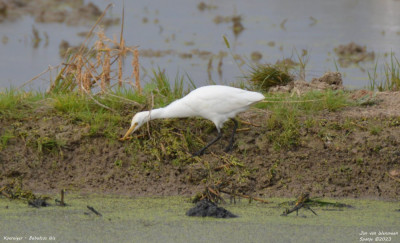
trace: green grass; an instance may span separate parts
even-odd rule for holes
[[[65,146],[65,141],[62,141],[54,138],[44,137],[39,137],[36,141],[36,143],[37,149],[40,154],[43,153],[53,152],[57,151],[63,147]]]
[[[311,118],[307,119],[303,122],[300,121],[300,117],[305,116],[310,117],[322,111],[328,111],[332,112],[337,111],[345,107],[357,105],[355,102],[350,102],[347,97],[347,93],[343,91],[337,91],[328,90],[324,91],[313,91],[306,93],[300,97],[295,96],[291,97],[289,94],[279,93],[276,94],[266,93],[266,102],[255,105],[257,108],[266,109],[271,111],[271,117],[265,121],[270,132],[268,136],[269,141],[273,143],[274,148],[277,150],[289,148],[299,145],[300,141],[300,130],[302,127],[309,128],[316,125],[316,122]]]
[[[370,90],[387,91],[400,91],[400,63],[396,56],[395,56],[394,52],[391,52],[389,61],[385,61],[382,69],[380,74],[378,71],[378,59],[376,62],[372,71],[368,71],[368,75],[369,81],[368,87]]]
[[[19,91],[15,89],[7,89],[1,92],[0,90],[0,115],[8,116],[12,116],[16,114],[12,114],[13,110],[18,109],[22,110],[24,109],[28,110],[34,102],[36,102],[42,99],[43,99],[43,94],[38,92],[31,92]]]
[[[90,97],[85,94],[81,94],[76,91],[68,92],[35,93],[31,92],[18,92],[14,90],[7,90],[0,94],[0,102],[1,112],[12,118],[19,119],[16,114],[23,113],[25,117],[29,119],[35,116],[35,110],[44,105],[48,107],[47,116],[57,115],[70,122],[85,127],[89,127],[87,136],[104,136],[114,141],[121,136],[121,128],[129,126],[130,119],[136,112],[164,106],[183,96],[195,87],[192,80],[187,76],[176,75],[175,80],[171,81],[161,69],[152,70],[152,76],[149,81],[144,87],[141,95],[131,89],[123,88]],[[265,93],[266,102],[260,103],[254,107],[271,111],[271,117],[265,121],[269,130],[268,137],[276,149],[288,148],[296,146],[300,143],[299,131],[301,127],[309,127],[316,123],[310,120],[306,122],[301,121],[300,117],[306,115],[312,115],[322,111],[336,111],[350,105],[358,105],[348,101],[346,92],[328,90],[326,91],[315,91],[309,92],[299,97],[281,93],[277,94]],[[160,147],[160,141],[148,142],[142,146],[154,147],[158,151],[153,153],[155,158],[161,158],[166,156],[173,159],[185,157],[185,153],[193,151],[202,146],[197,139],[192,129],[177,130],[176,125],[172,134],[165,126],[165,130],[152,131],[156,137],[163,137],[164,148]],[[63,147],[62,141],[47,139],[38,141],[35,146],[41,152]],[[3,134],[3,144],[7,144],[8,138],[7,134]],[[185,151],[178,155],[176,151]],[[173,163],[180,164],[179,160]]]
[[[84,136],[104,136],[115,142],[121,135],[121,129],[129,126],[130,119],[138,111],[165,106],[175,100],[182,97],[196,87],[188,75],[176,75],[175,80],[170,80],[161,69],[152,71],[153,75],[145,86],[141,95],[129,88],[120,88],[101,94],[90,96],[66,89],[55,89],[51,92],[47,93],[18,91],[14,89],[7,89],[0,93],[0,119],[21,121],[18,126],[23,126],[24,120],[39,119],[47,119],[53,117],[59,117],[67,122],[88,129]],[[165,150],[160,154],[158,141],[147,141],[145,145],[155,149],[155,158],[169,157],[173,159],[182,157],[189,147],[198,145],[197,141],[193,140],[191,133],[183,133],[182,137],[172,134],[165,130],[158,130],[155,135],[164,137]],[[41,154],[56,151],[61,151],[65,146],[65,142],[57,139],[52,135],[48,137],[42,135],[35,131],[12,134],[6,130],[0,131],[0,150],[6,147],[9,140],[15,136],[21,136],[27,138],[30,145]],[[185,151],[178,156],[175,151]],[[37,115],[36,110],[43,110],[41,114]]]
[[[252,84],[256,88],[265,92],[267,92],[271,87],[288,84],[289,82],[293,80],[293,76],[289,73],[290,68],[286,65],[282,65],[276,64],[275,65],[269,64],[265,64],[261,65],[259,64],[250,66],[250,70],[248,75],[246,77]]]
[[[13,132],[9,130],[6,130],[0,137],[0,151],[7,147],[7,145],[10,139],[14,138],[15,136]]]
[[[258,108],[271,110],[273,112],[284,108],[285,109],[297,110],[299,112],[305,114],[310,114],[322,111],[322,110],[335,111],[343,108],[347,106],[356,105],[352,102],[350,102],[345,91],[340,91],[326,90],[324,91],[311,91],[306,93],[299,97],[297,96],[292,96],[286,93],[266,93],[264,94],[266,98],[265,101],[256,105]]]
[[[186,74],[187,80],[185,82],[185,76],[179,75],[179,72],[176,76],[174,82],[171,82],[168,76],[166,76],[165,72],[158,68],[157,70],[153,69],[152,72],[152,76],[149,83],[145,87],[145,93],[153,95],[154,101],[155,104],[164,106],[177,99],[181,98],[192,90],[196,88],[192,79]],[[185,88],[185,85],[189,87]]]

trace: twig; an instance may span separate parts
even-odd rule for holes
[[[239,122],[243,124],[249,125],[257,127],[262,127],[259,125],[255,124],[245,121],[238,119]]]
[[[154,106],[154,96],[152,92],[151,95],[151,106],[149,110],[149,117],[151,117],[151,112]],[[146,122],[147,128],[147,130],[149,138],[151,138],[150,127],[149,123],[150,119]]]
[[[6,197],[10,199],[13,197],[4,191],[1,191],[1,194]]]
[[[23,88],[26,85],[31,82],[35,80],[44,74],[50,71],[55,68],[57,68],[61,65],[58,65],[54,67],[53,67],[49,65],[47,69],[35,76],[31,79],[20,86],[17,88],[19,89]]]
[[[57,200],[56,198],[56,202],[59,203],[60,206],[66,206],[65,202],[64,201],[64,191],[65,193],[64,189],[61,189],[61,193],[60,191],[61,195],[61,200]]]
[[[91,99],[98,105],[102,107],[115,113],[117,112],[115,110],[104,105],[99,102],[95,99],[94,98],[85,88],[85,86],[84,88],[82,84],[81,86],[82,90],[88,95],[90,99]]]
[[[93,32],[95,28],[103,18],[105,15],[108,9],[114,5],[115,4],[109,3],[101,15],[97,20],[95,24],[92,27],[87,35],[85,39],[82,43],[78,51],[78,53],[81,53],[83,51],[87,41],[91,37]],[[78,54],[74,55],[77,56],[77,55]]]
[[[4,191],[7,187],[8,186],[3,186],[0,190],[0,192]]]
[[[0,193],[4,196],[11,199],[13,197],[4,191],[4,190],[8,188],[8,186],[4,186],[0,189]]]
[[[232,193],[222,190],[219,191],[229,195],[234,196],[236,196],[252,200],[258,201],[264,203],[270,203],[269,201],[256,197],[252,197],[247,195]]]
[[[265,100],[259,102],[261,103],[300,103],[313,102],[322,101],[326,99],[313,99],[315,100],[311,100],[297,101],[279,101]]]
[[[94,98],[84,86],[81,81],[81,88],[89,97],[91,99],[97,104],[102,107],[115,113],[117,112],[113,109],[109,107],[102,104],[95,99]],[[89,72],[89,73],[93,79],[97,84],[98,80],[98,79],[94,76],[92,72]],[[85,67],[87,63],[84,63]],[[89,70],[89,69],[87,66],[86,68]]]
[[[101,216],[103,215],[92,207],[88,205],[87,204],[87,208],[94,213],[99,216]]]
[[[367,130],[367,128],[354,122],[350,122],[351,124],[356,126],[364,130]]]
[[[304,207],[305,208],[309,210],[314,214],[317,215],[310,207],[310,206],[306,204],[306,203],[310,201],[309,197],[309,193],[302,193],[297,200],[295,206],[291,209],[286,209],[281,216],[286,216],[295,211],[297,211],[296,212],[298,216],[298,210]]]
[[[313,213],[313,214],[317,216],[316,212],[311,209],[312,208],[308,206],[304,206],[309,210]]]
[[[136,105],[140,107],[143,107],[143,105],[135,101],[119,96],[112,94],[109,92],[105,93],[105,94],[122,100],[123,100],[127,102],[127,103],[131,103]]]
[[[400,183],[400,179],[394,177],[387,172],[386,171],[387,176],[388,176],[392,179]]]

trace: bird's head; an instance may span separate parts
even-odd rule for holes
[[[134,132],[142,126],[142,125],[150,120],[150,115],[149,111],[143,111],[143,112],[136,113],[132,119],[131,125],[129,129],[122,139],[122,140],[126,140],[129,135]]]

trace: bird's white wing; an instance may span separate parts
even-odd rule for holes
[[[211,118],[219,115],[224,116],[234,117],[238,113],[247,109],[249,105],[264,99],[263,95],[259,93],[244,90],[227,86],[221,86],[216,85],[212,86],[207,86],[197,89],[193,91],[181,100],[196,113],[202,116],[211,120]]]

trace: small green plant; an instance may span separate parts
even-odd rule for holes
[[[385,84],[384,88],[385,90],[396,91],[400,90],[400,64],[398,60],[395,56],[393,52],[391,52],[390,59],[390,63],[385,63],[384,70]]]
[[[44,137],[39,137],[36,141],[37,151],[38,149],[39,154],[51,152],[58,151],[63,147],[65,146],[65,142],[58,140],[54,138]]]
[[[308,54],[308,51],[304,49],[302,50],[302,54],[300,55],[297,50],[296,47],[294,50],[296,54],[298,60],[299,66],[298,64],[299,70],[299,78],[302,80],[306,80],[306,67],[308,63],[310,58]]]
[[[12,131],[8,130],[4,132],[4,134],[0,136],[0,151],[4,149],[7,145],[9,140],[15,137]]]
[[[378,87],[378,72],[377,74],[378,60],[379,60],[377,57],[377,59],[374,66],[373,72],[370,72],[368,69],[367,75],[368,73],[369,83],[368,88],[373,91],[377,89]]]
[[[374,126],[370,128],[370,134],[373,135],[379,135],[382,130],[382,127],[378,126]]]
[[[362,166],[364,163],[364,159],[365,158],[360,157],[356,158],[356,161],[357,165]]]
[[[377,71],[378,63],[378,59],[375,64],[372,72],[368,72],[369,83],[368,87],[370,90],[387,91],[396,91],[400,90],[400,63],[396,56],[395,56],[394,52],[390,52],[390,61],[384,63],[382,77],[379,83],[379,76]]]
[[[116,159],[114,163],[116,167],[121,168],[123,164],[123,161],[119,159],[117,159],[117,161]]]
[[[269,139],[273,144],[275,149],[278,150],[285,148],[289,148],[295,146],[299,144],[300,140],[299,132],[300,126],[298,119],[298,114],[294,108],[286,105],[284,105],[278,109],[274,110],[274,112],[271,116],[267,121],[267,127],[271,130],[271,134],[269,135]]]

